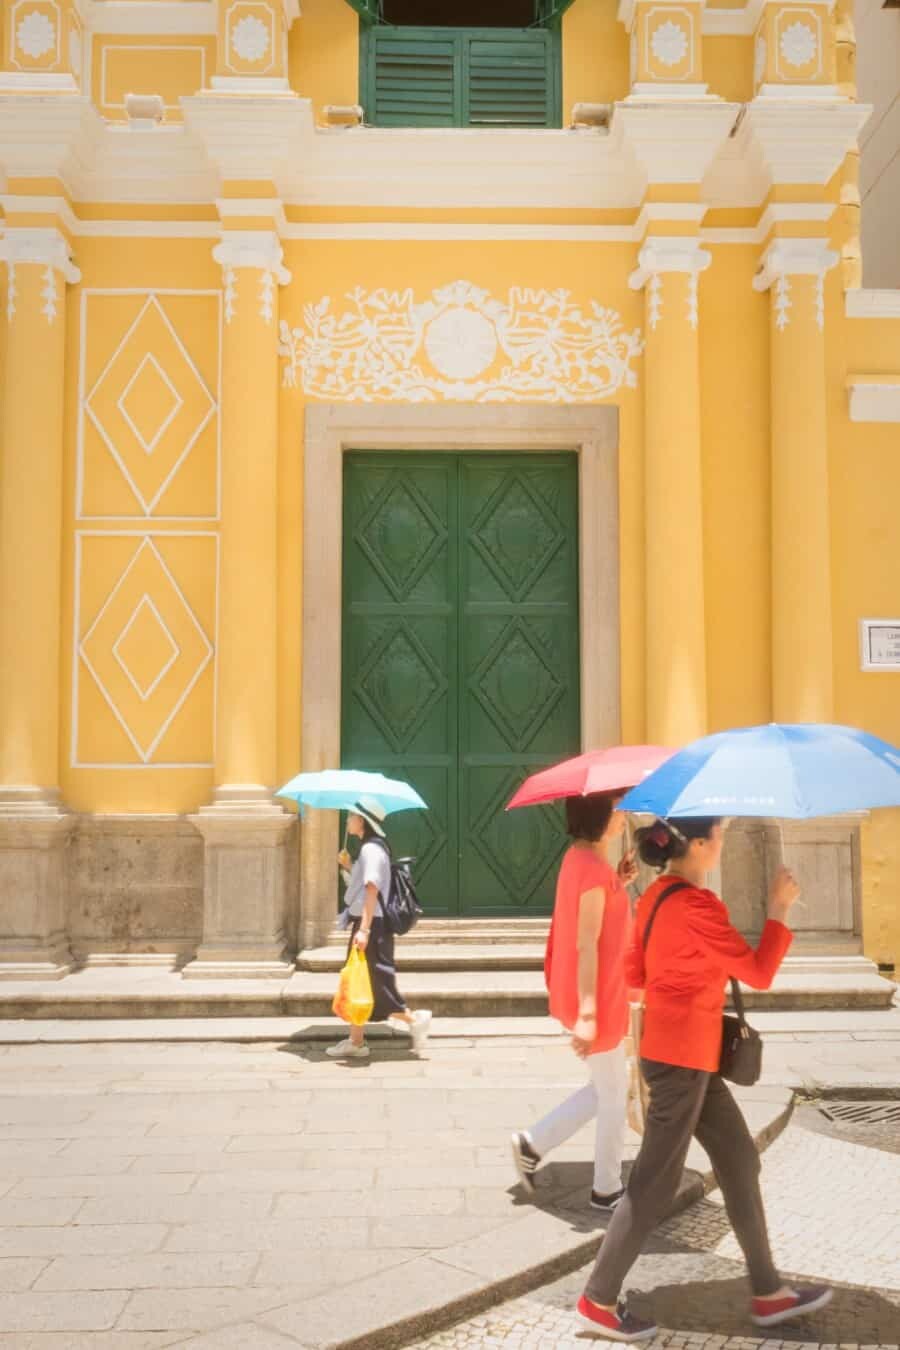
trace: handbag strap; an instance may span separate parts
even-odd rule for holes
[[[664,889],[657,899],[642,936],[642,945],[645,952],[652,928],[661,904],[674,893],[680,890],[689,889],[686,882],[675,882]],[[739,1022],[742,1028],[747,1027],[743,999],[738,982],[735,978],[731,977],[730,981],[733,1005]]]
[[[647,945],[651,931],[661,904],[675,892],[688,889],[687,882],[680,881],[672,884],[665,888],[657,898],[653,909],[642,936],[642,945],[646,953]]]

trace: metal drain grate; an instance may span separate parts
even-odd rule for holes
[[[827,1119],[858,1125],[875,1125],[896,1124],[900,1127],[900,1101],[873,1102],[869,1101],[831,1101],[819,1104],[819,1110]]]

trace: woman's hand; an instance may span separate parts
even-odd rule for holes
[[[369,931],[359,928],[354,937],[354,946],[365,953],[368,943],[369,937]]]
[[[772,880],[770,888],[767,914],[769,918],[784,923],[792,907],[800,895],[800,888],[793,874],[786,866],[782,865],[777,870]]]
[[[349,853],[346,849],[342,849],[337,856],[338,866],[345,870],[350,870],[352,866],[352,860]]]
[[[624,854],[617,866],[617,872],[620,879],[625,885],[629,885],[637,878],[639,869],[637,864],[635,851],[631,849]]]
[[[589,1054],[596,1036],[596,1018],[592,1015],[585,1016],[581,1015],[577,1020],[573,1030],[571,1043],[574,1051],[579,1058],[584,1058]]]

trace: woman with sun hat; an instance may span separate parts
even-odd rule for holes
[[[421,1054],[428,1036],[432,1015],[428,1010],[410,1011],[397,986],[393,932],[385,921],[384,904],[391,885],[391,851],[384,830],[385,810],[374,798],[360,797],[347,816],[346,833],[363,841],[355,863],[345,849],[337,856],[346,884],[343,924],[350,927],[348,954],[355,947],[365,953],[374,999],[370,1022],[396,1020],[409,1028],[414,1052]],[[325,1051],[331,1058],[366,1059],[369,1055],[364,1026],[351,1026],[348,1037]]]

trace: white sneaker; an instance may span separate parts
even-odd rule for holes
[[[369,1047],[364,1043],[356,1046],[349,1037],[336,1044],[326,1048],[326,1055],[332,1058],[365,1059],[369,1057],[370,1053]]]
[[[418,1010],[414,1015],[414,1020],[410,1028],[413,1049],[416,1054],[421,1054],[429,1035],[432,1019],[432,1012],[427,1010]]]

